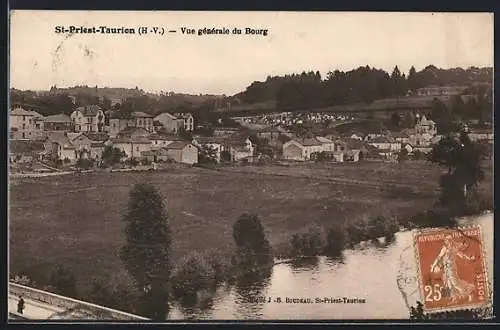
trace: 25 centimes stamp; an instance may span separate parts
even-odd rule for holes
[[[427,313],[433,313],[487,307],[491,305],[491,296],[488,281],[487,270],[481,228],[480,226],[454,228],[430,229],[418,231],[414,236],[414,244],[417,255],[419,287],[424,310]]]

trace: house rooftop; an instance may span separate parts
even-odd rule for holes
[[[132,116],[136,118],[153,118],[153,116],[144,112],[139,112],[135,111],[137,112],[132,112]]]
[[[27,110],[24,109],[20,107],[18,107],[14,109],[10,112],[10,115],[19,116],[34,116],[34,112]]]
[[[175,141],[163,148],[170,150],[181,150],[185,148],[189,143],[184,141]]]
[[[45,118],[45,122],[54,123],[72,123],[72,121],[70,117],[62,113],[61,114],[57,114],[48,116]]]
[[[227,140],[222,137],[209,137],[202,136],[198,137],[194,137],[193,140],[196,141],[201,144],[225,144],[223,143]]]
[[[17,140],[10,140],[9,143],[9,149],[10,153],[21,154],[29,154],[35,152],[42,152],[45,150],[43,141],[39,141]]]
[[[369,143],[391,143],[395,142],[390,138],[385,136],[377,136],[370,140],[369,139]]]
[[[320,146],[323,144],[316,138],[296,138],[291,141],[295,141],[303,146]]]
[[[315,138],[320,142],[320,143],[325,144],[333,143],[334,142],[329,139],[325,137],[324,137],[319,136]]]
[[[90,140],[95,141],[99,141],[103,142],[108,140],[109,139],[109,135],[107,133],[101,132],[85,132],[84,135],[88,137]]]
[[[156,140],[173,141],[177,141],[182,140],[182,138],[176,135],[164,134],[158,134],[154,133],[149,136],[149,138],[152,140]]]
[[[75,110],[82,112],[83,115],[86,116],[94,116],[99,112],[97,111],[102,110],[100,106],[96,105],[87,105],[89,106],[79,107]]]

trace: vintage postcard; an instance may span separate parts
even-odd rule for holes
[[[8,145],[9,191],[9,321],[54,320],[77,322],[96,320],[142,322],[166,321],[273,320],[474,320],[492,318],[493,280],[493,13],[346,12],[58,11],[15,10],[10,12]]]

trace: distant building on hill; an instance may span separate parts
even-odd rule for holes
[[[431,86],[420,88],[416,90],[415,94],[419,96],[447,96],[458,95],[466,91],[469,88],[466,86],[459,86],[450,85],[446,86]]]

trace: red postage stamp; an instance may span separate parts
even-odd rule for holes
[[[419,272],[419,283],[424,312],[438,312],[485,307],[491,304],[486,264],[484,259],[482,234],[479,226],[462,228],[422,230],[414,236]]]

